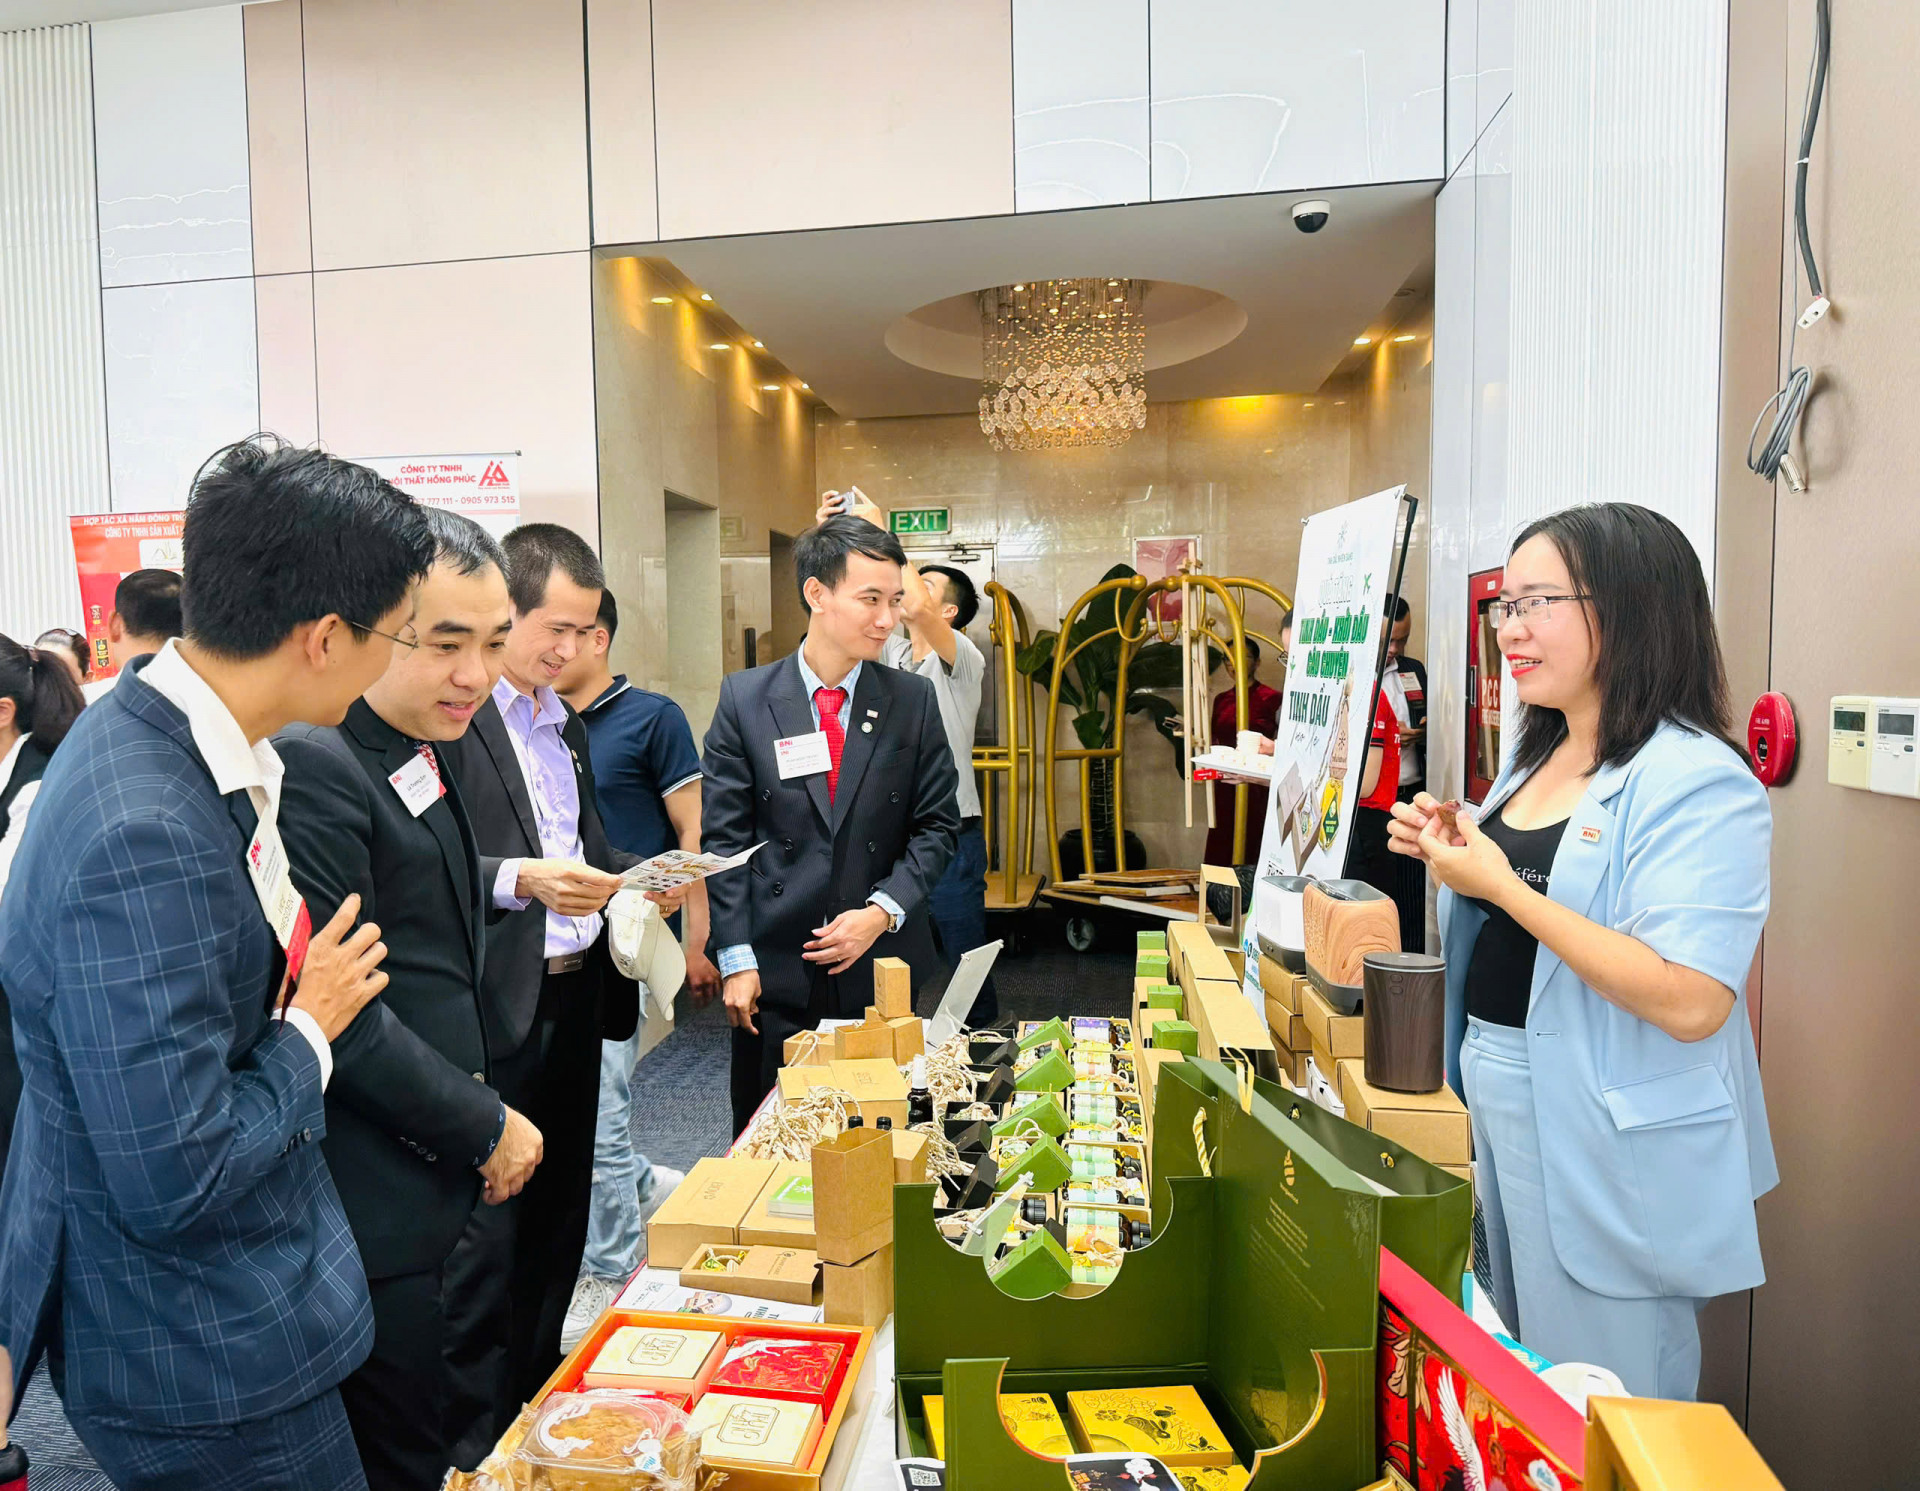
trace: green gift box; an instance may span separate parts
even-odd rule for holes
[[[1184,1020],[1162,1020],[1153,1026],[1151,1032],[1151,1043],[1154,1049],[1177,1051],[1188,1057],[1198,1057],[1198,1033],[1196,1027]]]
[[[1070,1042],[1070,1033],[1064,1021],[1060,1017],[1055,1017],[1018,1039],[1018,1049],[1023,1052],[1049,1044],[1062,1046]]]
[[[1073,1067],[1057,1047],[1017,1077],[1015,1083],[1016,1092],[1047,1093],[1059,1092],[1070,1086],[1073,1080]]]
[[[1044,1134],[1056,1138],[1064,1136],[1068,1128],[1068,1117],[1058,1100],[1050,1094],[1041,1094],[1017,1108],[993,1125],[991,1133],[997,1138],[1020,1131],[1025,1124],[1031,1123]]]
[[[1044,1135],[1016,1157],[1001,1162],[1000,1174],[995,1184],[996,1193],[1004,1192],[1023,1176],[1028,1178],[1030,1192],[1044,1193],[1056,1190],[1072,1176],[1072,1165],[1056,1140]]]
[[[1184,1018],[1184,993],[1177,985],[1167,984],[1158,984],[1149,988],[1146,995],[1145,1007],[1171,1010],[1177,1018]]]
[[[1136,979],[1149,979],[1164,982],[1170,978],[1170,963],[1168,954],[1164,951],[1137,953],[1135,973]]]
[[[1029,1300],[1047,1298],[1072,1281],[1072,1265],[1066,1251],[1052,1233],[1044,1228],[1032,1233],[1000,1259],[989,1271],[993,1282],[1007,1295],[1016,1299]]]
[[[1138,953],[1155,952],[1165,953],[1167,949],[1167,939],[1165,931],[1155,931],[1143,930],[1136,933],[1136,948]]]

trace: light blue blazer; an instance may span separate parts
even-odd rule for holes
[[[1600,997],[1543,944],[1536,954],[1526,1031],[1550,1236],[1561,1265],[1583,1286],[1610,1297],[1710,1296],[1756,1286],[1764,1279],[1753,1201],[1778,1182],[1744,989],[1769,907],[1770,808],[1763,788],[1724,743],[1668,723],[1627,764],[1600,770],[1575,808],[1552,865],[1551,899],[1649,945],[1669,961],[1699,970],[1736,992],[1735,1008],[1715,1035],[1684,1043]],[[1447,1071],[1457,1090],[1466,1017],[1466,972],[1485,913],[1471,901],[1442,889],[1437,906],[1447,970]],[[1490,790],[1482,817],[1504,802],[1525,777],[1509,764]]]

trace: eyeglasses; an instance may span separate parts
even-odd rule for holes
[[[412,624],[407,624],[403,629],[403,634],[390,634],[369,626],[349,621],[348,625],[358,631],[388,640],[410,651],[416,649],[420,644],[420,640]]]
[[[1553,603],[1584,601],[1591,597],[1578,594],[1561,595],[1531,595],[1508,601],[1496,600],[1489,603],[1487,609],[1488,617],[1497,629],[1509,619],[1533,623],[1550,621]]]

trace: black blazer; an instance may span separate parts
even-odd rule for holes
[[[476,713],[464,737],[446,746],[442,759],[452,763],[478,842],[482,898],[490,905],[499,867],[505,859],[544,857],[526,782],[497,704],[489,698]],[[496,1058],[515,1053],[524,1045],[537,1013],[545,965],[546,908],[537,900],[524,909],[496,917],[488,933],[487,961],[482,986],[492,1050]],[[639,861],[638,857],[611,847],[598,811],[586,731],[576,712],[568,705],[562,735],[572,754],[579,805],[579,827],[586,863],[614,874]],[[625,1040],[638,1024],[638,988],[614,969],[604,930],[590,951],[588,967],[600,976],[601,1030],[606,1039]]]
[[[326,1093],[327,1127],[323,1148],[370,1277],[380,1278],[440,1265],[455,1244],[480,1194],[476,1162],[487,1158],[500,1132],[501,1098],[487,1083],[489,1061],[478,989],[483,958],[484,912],[472,833],[454,788],[415,819],[387,778],[416,755],[416,746],[359,700],[339,727],[293,726],[274,739],[286,767],[280,821],[293,879],[317,928],[350,892],[362,896],[361,918],[378,923],[386,947],[387,988],[333,1042],[334,1071]]]
[[[708,880],[711,949],[751,943],[761,973],[762,1001],[797,1015],[854,1014],[872,1000],[872,959],[891,955],[906,960],[918,979],[931,969],[935,955],[926,902],[954,852],[958,833],[957,774],[931,682],[911,672],[866,663],[843,715],[847,730],[836,794],[830,806],[824,772],[782,781],[775,761],[775,740],[810,733],[815,729],[797,659],[792,657],[725,677],[704,746],[703,847],[729,856],[766,841],[746,869]],[[883,933],[865,957],[838,979],[829,979],[801,956],[814,931],[843,911],[863,906],[876,889],[890,896],[906,914],[899,933]]]

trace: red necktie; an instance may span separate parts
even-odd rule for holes
[[[439,796],[445,797],[446,789],[437,758],[431,743],[424,741],[417,743],[417,752],[427,763],[431,769],[439,788]]]
[[[844,747],[844,728],[839,714],[846,701],[847,693],[843,688],[823,688],[815,690],[814,699],[819,712],[821,728],[827,739],[830,760],[827,781],[830,805],[834,800]]]

